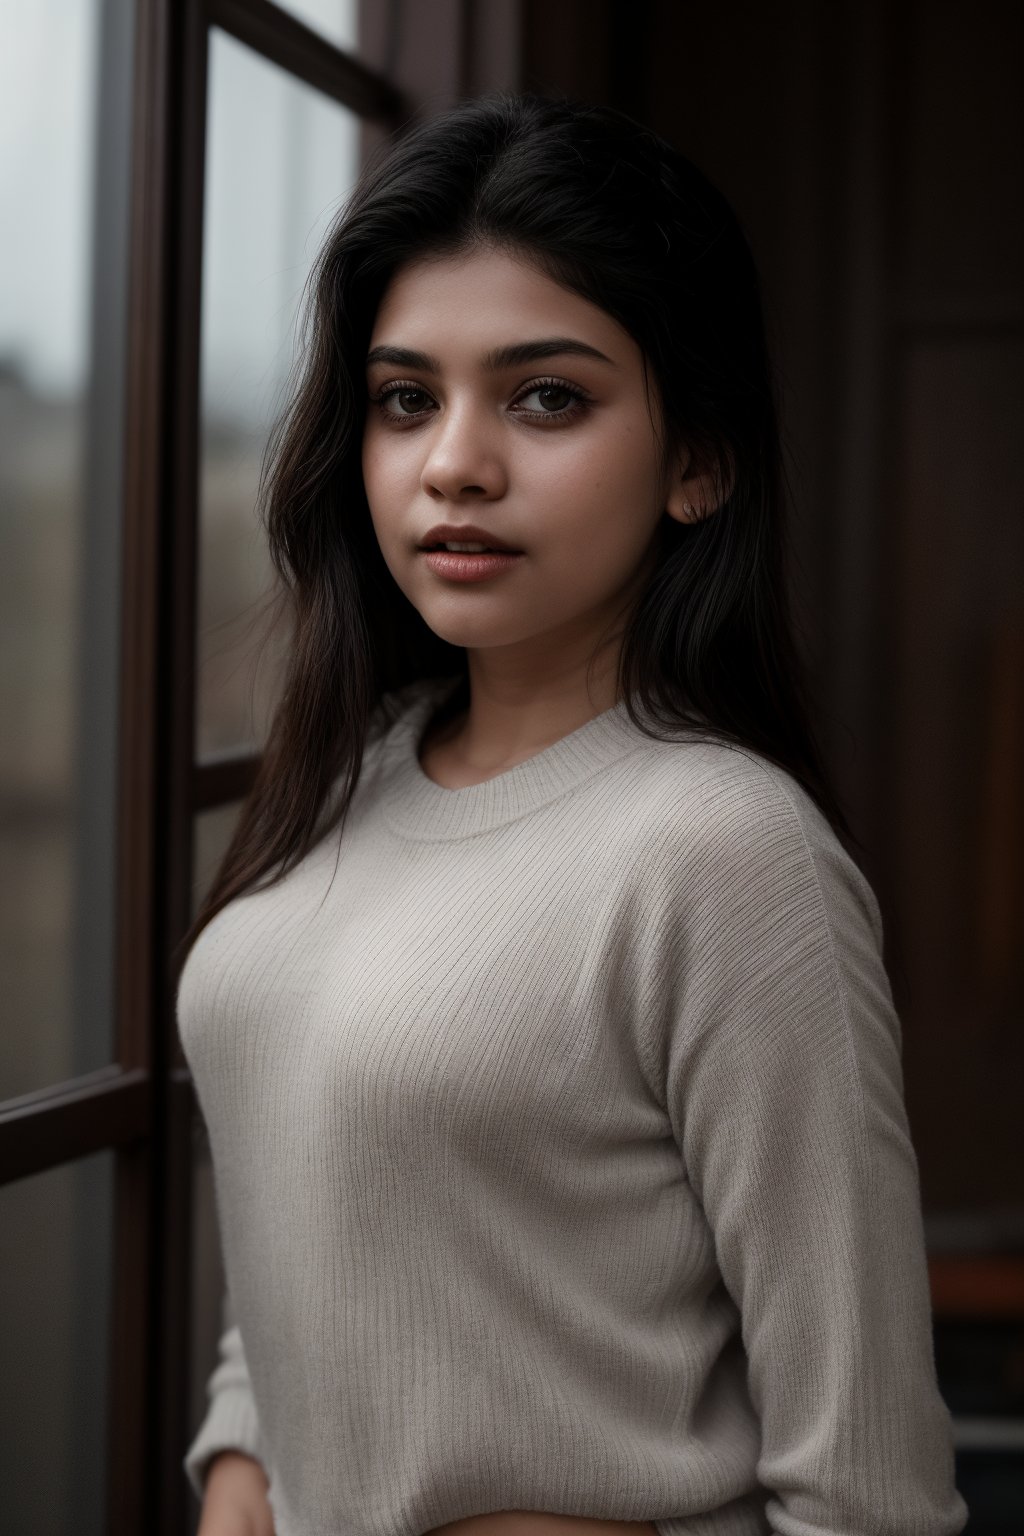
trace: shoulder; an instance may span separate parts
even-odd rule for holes
[[[752,905],[824,919],[826,926],[853,919],[869,928],[876,944],[882,945],[882,921],[878,904],[869,882],[815,801],[793,774],[750,748],[697,740],[652,741],[646,738],[629,760],[639,824],[634,826],[637,867],[688,911],[713,909],[718,917],[749,912]]]

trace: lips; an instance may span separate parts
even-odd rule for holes
[[[439,550],[424,550],[425,564],[439,579],[456,583],[475,583],[491,580],[514,568],[519,560],[525,558],[522,552],[510,551],[475,552]]]
[[[436,525],[427,532],[418,548],[422,550],[435,550],[443,548],[447,543],[474,543],[482,545],[487,552],[498,553],[519,553],[523,552],[491,532],[472,525],[443,525]],[[463,551],[457,553],[469,553]]]
[[[470,550],[463,548],[449,548],[449,545],[470,544],[468,543],[478,544],[483,541],[466,541],[448,541],[420,546],[425,552],[442,552],[468,555],[490,553],[519,553],[505,546],[490,545]]]

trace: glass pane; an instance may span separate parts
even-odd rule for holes
[[[226,850],[240,811],[240,802],[233,802],[201,813],[194,818],[193,831],[193,876],[192,917],[194,918]]]
[[[0,198],[5,228],[0,289],[0,495],[3,553],[0,563],[0,941],[0,983],[10,1027],[0,1032],[0,1099],[101,1067],[111,1060],[122,421],[130,124],[133,0],[33,0],[32,5],[6,6],[0,52]]]
[[[0,1188],[0,1230],[4,1235],[4,1260],[0,1267],[0,1382],[0,1455],[4,1530],[42,1536],[102,1536],[107,1529],[105,1480],[108,1424],[108,1361],[110,1345],[115,1154],[106,1151]]]
[[[211,31],[202,306],[200,528],[197,738],[199,758],[260,744],[280,685],[280,649],[257,650],[267,631],[260,615],[271,587],[271,567],[255,504],[261,459],[270,425],[285,403],[303,287],[328,226],[349,195],[357,173],[359,118],[215,29]]]
[[[341,48],[354,52],[357,44],[357,0],[276,0],[281,7]]]

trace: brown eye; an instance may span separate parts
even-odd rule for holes
[[[424,390],[414,386],[402,385],[392,385],[374,398],[374,402],[379,406],[385,415],[399,416],[419,414],[420,409],[415,402],[429,398]],[[397,411],[388,411],[385,404],[394,397],[400,402],[401,409]],[[411,399],[413,403],[412,408],[406,409]]]
[[[553,385],[544,385],[531,392],[537,396],[545,409],[550,408],[556,411],[564,409],[566,404],[573,398],[570,391],[564,387]],[[560,403],[558,397],[562,397]]]
[[[543,419],[564,420],[577,414],[586,408],[588,397],[576,387],[555,379],[537,381],[516,400],[517,407],[532,397],[537,397],[541,408],[527,407],[524,414]]]

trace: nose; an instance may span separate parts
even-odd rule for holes
[[[458,500],[466,496],[489,500],[503,496],[507,487],[507,471],[498,440],[499,427],[484,405],[467,401],[449,407],[426,434],[427,450],[421,473],[421,487],[429,497],[440,500]]]

